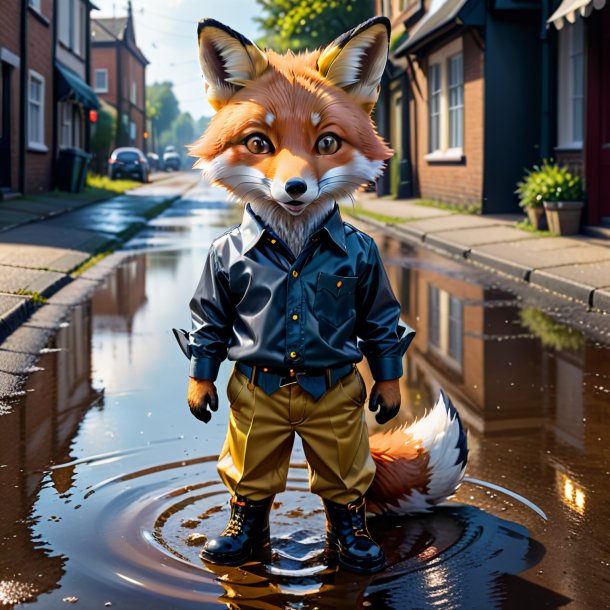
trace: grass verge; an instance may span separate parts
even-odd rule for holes
[[[344,206],[341,211],[354,218],[369,218],[381,222],[391,224],[399,224],[416,220],[416,218],[392,216],[386,215],[376,212],[360,208],[355,208]]]
[[[135,188],[142,185],[140,182],[129,180],[111,180],[108,176],[104,176],[90,173],[87,176],[86,191],[90,192],[101,191],[105,191],[112,195],[121,194],[128,190]]]
[[[409,200],[409,202],[422,207],[431,207],[459,214],[477,215],[481,215],[481,206],[479,203],[461,204],[450,204],[435,200],[421,199],[416,199],[412,200]]]

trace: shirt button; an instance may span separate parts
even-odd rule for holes
[[[297,278],[299,275],[299,273],[295,270],[293,270],[292,273],[293,278]]]
[[[299,320],[298,319],[298,315],[297,314],[293,314],[292,316],[292,320],[295,321]]]
[[[342,285],[343,283],[340,279],[336,284],[336,285],[339,289]]]
[[[293,359],[296,359],[298,355],[297,352],[293,351],[288,355]]]

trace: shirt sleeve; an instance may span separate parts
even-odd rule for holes
[[[391,287],[375,242],[371,239],[364,271],[359,274],[359,282],[357,296],[357,334],[360,340],[359,347],[366,357],[373,376],[376,381],[384,381],[400,378],[403,373],[403,356],[415,335],[415,331],[400,320],[401,309]]]
[[[192,323],[192,329],[189,335],[189,348],[191,355],[189,376],[199,379],[215,381],[221,363],[227,356],[229,341],[232,333],[233,315],[234,309],[230,293],[228,278],[221,268],[213,245],[209,251],[199,283],[190,304]]]

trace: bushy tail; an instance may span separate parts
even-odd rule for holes
[[[376,476],[367,493],[367,511],[377,514],[393,514],[398,515],[427,511],[430,507],[443,501],[455,493],[464,477],[468,454],[466,434],[457,410],[442,389],[433,409],[420,420],[383,432],[372,434],[369,439],[372,455],[377,467]]]

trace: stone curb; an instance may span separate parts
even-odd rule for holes
[[[601,288],[554,275],[542,269],[538,270],[534,268],[478,250],[476,246],[468,246],[454,242],[438,234],[432,234],[407,225],[398,225],[386,223],[362,216],[358,216],[356,220],[374,227],[393,237],[410,245],[422,246],[441,254],[464,261],[468,261],[490,270],[501,273],[521,282],[525,283],[539,290],[547,290],[566,298],[572,299],[604,312],[610,312],[610,288],[606,287]]]

